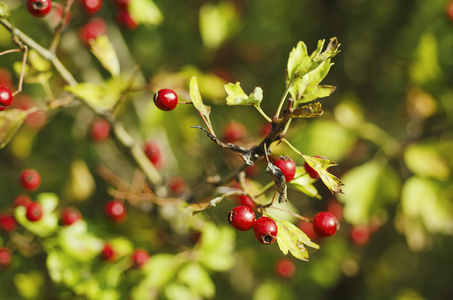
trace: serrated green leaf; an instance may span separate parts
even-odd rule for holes
[[[10,15],[10,10],[8,6],[6,4],[2,3],[0,3],[0,18],[8,18],[11,14]]]
[[[11,140],[20,128],[25,120],[27,116],[27,112],[23,110],[17,109],[8,109],[0,112],[0,149],[4,148]]]
[[[302,165],[301,167],[296,167],[296,171],[295,178],[288,184],[293,187],[294,187],[303,193],[310,197],[321,199],[321,196],[320,196],[318,191],[314,185],[313,184],[317,179],[311,177],[306,173],[305,169]]]
[[[120,72],[120,66],[117,54],[107,35],[102,35],[94,39],[89,40],[91,51],[96,57],[104,68],[110,72],[112,76],[118,76]]]
[[[107,110],[112,109],[118,101],[119,97],[118,91],[113,90],[101,85],[90,83],[80,83],[73,86],[65,86],[65,90],[69,91],[78,97],[99,108]]]
[[[317,103],[314,103],[302,106],[295,109],[290,113],[290,117],[295,118],[310,118],[319,116],[323,114],[322,106],[319,102],[315,102]]]
[[[277,223],[278,230],[277,241],[281,251],[286,255],[288,251],[295,257],[301,260],[308,261],[309,255],[304,245],[317,249],[319,249],[319,245],[311,241],[309,237],[299,228],[290,222],[280,220],[275,223]]]
[[[163,20],[163,16],[160,10],[152,0],[135,0],[130,2],[128,6],[128,10],[133,20],[137,22],[146,26],[155,26],[161,24]]]
[[[235,84],[229,83],[224,86],[226,91],[228,95],[226,99],[227,101],[227,105],[248,105],[259,106],[263,98],[263,92],[260,87],[256,87],[252,93],[248,97],[244,92],[241,87],[239,81]]]
[[[323,158],[313,157],[306,155],[302,155],[305,160],[308,164],[310,166],[319,174],[321,179],[324,183],[329,189],[333,193],[342,193],[341,187],[343,184],[340,179],[335,176],[327,171],[327,168],[338,165],[334,162]]]
[[[201,296],[203,298],[213,298],[215,294],[215,286],[207,271],[203,268],[197,263],[189,263],[181,269],[177,277],[182,283],[184,283],[189,287],[193,294]]]

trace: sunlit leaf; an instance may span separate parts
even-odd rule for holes
[[[235,260],[232,254],[235,244],[235,232],[229,227],[223,226],[219,227],[211,223],[206,223],[203,228],[201,235],[201,240],[199,244],[200,256],[200,263],[204,266],[215,271],[225,271],[229,269],[233,266]]]
[[[26,111],[18,109],[8,109],[0,112],[0,149],[5,147],[10,141],[18,131],[25,120],[27,116]]]
[[[104,243],[103,240],[97,237],[93,234],[87,232],[87,225],[84,220],[80,220],[70,226],[64,227],[59,231],[58,240],[60,247],[64,250],[66,254],[79,261],[88,262],[98,256],[103,247]]]
[[[314,185],[313,184],[317,179],[310,177],[306,172],[304,167],[303,166],[301,167],[296,167],[296,171],[295,178],[288,184],[293,187],[294,187],[308,196],[314,198],[321,199],[321,196],[320,196],[318,191]]]
[[[414,173],[422,177],[430,177],[435,178],[441,180],[446,180],[450,175],[450,170],[447,163],[446,159],[441,154],[438,148],[438,144],[413,144],[408,146],[404,150],[404,160],[408,168]]]
[[[235,84],[229,83],[224,86],[226,91],[228,95],[226,99],[227,101],[227,105],[250,105],[259,106],[263,98],[263,92],[260,87],[256,87],[253,92],[248,97],[244,92],[241,87],[239,81]]]
[[[92,83],[80,83],[73,86],[65,86],[65,89],[80,98],[99,108],[105,109],[107,110],[113,108],[119,99],[119,95],[110,89],[105,86]]]
[[[90,42],[91,51],[96,57],[105,69],[109,71],[113,76],[118,76],[120,71],[120,66],[117,54],[107,35],[101,35],[95,39],[91,39]]]
[[[276,222],[278,229],[277,241],[280,249],[285,255],[289,252],[295,257],[301,260],[308,261],[309,255],[307,250],[304,245],[317,249],[319,249],[319,245],[311,241],[309,237],[299,228],[293,224],[287,221],[282,221],[280,220]]]
[[[438,43],[437,38],[431,33],[425,33],[420,36],[419,44],[415,50],[415,56],[414,60],[410,66],[409,71],[410,79],[417,84],[424,84],[436,80],[441,74],[441,68],[439,64],[438,58],[439,54]]]
[[[8,18],[10,15],[10,11],[9,7],[5,4],[4,3],[0,3],[0,18]]]
[[[193,294],[198,295],[204,298],[213,298],[215,294],[215,286],[208,272],[202,267],[197,263],[189,263],[181,269],[177,277],[181,282],[186,284],[189,287]]]
[[[332,174],[326,170],[330,167],[338,165],[332,161],[323,158],[313,157],[307,155],[303,155],[303,157],[310,167],[317,171],[321,179],[324,183],[329,189],[333,193],[342,193],[341,186],[344,184],[337,177]]]
[[[51,65],[50,61],[44,58],[36,51],[32,49],[28,53],[28,61],[35,70],[39,72],[46,72],[51,70]]]
[[[43,291],[44,285],[44,275],[41,271],[34,270],[27,273],[18,273],[14,276],[13,280],[16,287],[20,295],[21,296],[26,299],[35,299],[39,298]]]
[[[20,206],[15,209],[14,215],[18,223],[22,225],[26,229],[31,232],[41,237],[51,236],[58,228],[58,221],[59,217],[55,213],[47,214],[43,214],[43,217],[39,220],[35,222],[29,221],[26,217],[26,207]]]
[[[135,0],[129,2],[128,6],[128,10],[133,20],[146,26],[155,26],[160,24],[163,20],[163,16],[161,12],[154,2],[155,1],[149,0]]]

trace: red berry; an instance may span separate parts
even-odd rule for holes
[[[5,247],[1,247],[0,250],[0,267],[7,267],[9,266],[11,262],[12,256],[11,250]]]
[[[277,274],[281,277],[286,279],[290,278],[294,275],[296,271],[296,267],[293,261],[287,258],[280,258],[275,264],[275,270]]]
[[[33,169],[25,169],[20,175],[20,182],[24,189],[25,189],[30,192],[35,190],[40,186],[41,182],[41,177],[38,171],[37,171]]]
[[[238,206],[234,208],[228,213],[228,220],[232,227],[240,231],[246,231],[252,228],[254,224],[255,220],[255,215],[252,209],[246,206]]]
[[[327,206],[327,211],[331,213],[335,216],[338,221],[341,221],[343,218],[343,206],[339,201],[335,199],[332,199],[328,201]]]
[[[21,194],[17,196],[14,201],[13,204],[14,207],[23,206],[26,208],[32,203],[32,201],[29,196],[22,194]]]
[[[90,14],[93,14],[99,11],[102,6],[102,0],[82,0],[82,5],[86,12]]]
[[[313,240],[317,238],[316,233],[315,233],[313,228],[313,224],[310,222],[301,221],[298,226],[307,236],[311,240]]]
[[[105,22],[102,18],[93,18],[93,19],[80,29],[79,34],[80,37],[83,42],[87,45],[89,45],[89,41],[98,37],[104,34],[106,34],[107,30],[107,26]]]
[[[0,86],[2,86],[8,88],[9,90],[13,89],[12,77],[10,71],[4,68],[0,68]]]
[[[67,207],[63,209],[61,213],[61,220],[63,224],[67,226],[71,225],[82,218],[80,211],[76,208],[72,207]]]
[[[175,194],[181,194],[185,192],[187,186],[186,182],[183,178],[179,176],[174,176],[176,177],[172,177],[169,181],[169,187],[171,191]]]
[[[266,136],[270,133],[272,128],[272,124],[271,123],[267,123],[263,125],[260,131],[261,136],[265,137]]]
[[[98,141],[106,139],[109,135],[110,127],[110,123],[106,120],[102,118],[97,118],[93,120],[93,121],[90,128],[90,135],[93,140]]]
[[[121,9],[117,16],[117,21],[120,26],[128,30],[135,30],[138,26],[139,25],[132,17],[127,9]],[[165,110],[165,111],[174,109],[177,103],[177,97],[176,100],[176,104],[173,105],[175,106],[169,109],[164,109],[158,106],[160,109]]]
[[[452,21],[453,23],[453,1],[449,1],[451,2],[448,2],[446,7],[448,18],[449,16],[450,21]]]
[[[277,224],[276,224],[274,220],[268,217],[264,216],[262,216],[256,220],[253,226],[254,233],[257,240],[261,243],[267,245],[272,244],[275,240],[277,236],[278,232]]]
[[[170,111],[174,109],[177,106],[178,102],[178,97],[177,95],[173,90],[169,89],[162,89],[155,93],[153,100],[156,106],[160,109],[164,111]]]
[[[47,15],[51,10],[51,0],[27,0],[26,5],[28,11],[32,16],[37,17],[43,17]]]
[[[149,260],[149,256],[148,252],[142,249],[137,249],[133,252],[132,257],[132,261],[135,269],[136,268],[140,268]]]
[[[6,214],[0,214],[0,228],[5,231],[8,232],[14,231],[15,230],[17,226],[17,222],[14,216]]]
[[[25,122],[26,125],[33,128],[41,128],[45,123],[47,119],[47,113],[41,110],[40,110],[38,111],[37,111],[27,115]],[[31,108],[35,107],[35,103],[33,101],[30,96],[23,94],[19,94],[14,98],[14,102],[12,103],[11,108],[16,108],[22,110],[27,110]]]
[[[116,260],[117,256],[117,254],[111,244],[107,243],[105,243],[101,253],[102,258],[107,261],[109,261],[111,262]]]
[[[131,0],[114,0],[114,3],[121,9],[127,9],[128,6]]]
[[[112,200],[105,205],[105,212],[110,219],[116,223],[119,223],[124,222],[127,216],[126,208],[123,202],[115,200]]]
[[[34,222],[38,221],[42,218],[43,212],[41,204],[37,202],[32,202],[28,207],[26,213],[26,217],[29,221]]]
[[[227,143],[234,143],[240,141],[241,141],[245,138],[247,134],[247,130],[245,126],[241,123],[235,121],[231,121],[226,124],[224,128],[223,135],[223,140]]]
[[[294,178],[296,171],[296,165],[294,161],[290,158],[286,156],[281,156],[281,157],[277,159],[274,161],[274,165],[279,168],[282,172],[285,178],[287,183],[294,179]]]
[[[12,104],[13,98],[12,94],[10,90],[10,89],[5,86],[0,86],[0,111],[2,111],[6,109]]]
[[[146,155],[154,166],[157,168],[161,168],[164,164],[163,151],[161,145],[158,141],[152,140],[150,140],[145,143],[144,147],[144,151]]]
[[[361,247],[365,246],[368,242],[370,237],[370,231],[368,227],[369,226],[361,225],[353,225],[351,229],[351,238],[353,243],[357,246]]]
[[[339,228],[339,223],[335,216],[332,213],[325,211],[316,214],[313,220],[313,228],[316,233],[317,234],[321,236],[331,236],[335,234],[338,230]]]
[[[246,206],[252,209],[255,209],[256,207],[256,205],[250,197],[246,195],[238,195],[237,200],[238,198],[238,203],[243,206]]]

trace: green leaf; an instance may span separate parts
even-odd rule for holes
[[[119,97],[118,91],[112,90],[105,86],[91,83],[80,83],[73,86],[65,86],[65,89],[80,98],[99,108],[107,110],[112,109],[118,101]]]
[[[28,54],[28,61],[35,71],[40,72],[40,73],[50,71],[51,69],[51,65],[50,61],[44,58],[36,51],[32,49],[31,49]]]
[[[9,109],[0,112],[0,149],[4,148],[11,140],[20,128],[27,116],[27,112],[23,110],[17,109]]]
[[[308,261],[309,255],[304,245],[317,249],[319,249],[319,245],[311,241],[309,237],[299,228],[293,224],[287,221],[276,221],[278,229],[277,241],[280,249],[285,255],[289,252],[295,257],[301,260]]]
[[[14,277],[14,285],[16,286],[17,290],[22,298],[29,299],[39,299],[40,295],[42,295],[45,281],[43,272],[37,271],[38,270],[34,270],[27,273],[17,273]]]
[[[0,18],[8,18],[11,14],[10,15],[10,10],[8,6],[6,4],[2,3],[0,3]]]
[[[34,222],[29,221],[26,217],[26,207],[20,206],[15,209],[15,213],[14,215],[19,224],[21,224],[24,228],[33,233],[41,237],[51,236],[58,228],[58,221],[59,217],[55,213],[47,214],[43,213],[43,217],[39,220]]]
[[[226,99],[227,101],[227,105],[250,105],[259,106],[263,98],[263,90],[259,87],[254,88],[254,92],[247,96],[242,89],[239,82],[235,84],[229,83],[224,86],[226,91],[228,95]]]
[[[447,160],[443,157],[438,148],[439,144],[413,144],[408,146],[404,150],[404,160],[408,168],[414,173],[422,177],[428,177],[435,178],[441,180],[447,180],[450,175],[450,170],[448,166]]]
[[[422,85],[434,81],[440,77],[442,72],[441,67],[439,64],[439,55],[438,42],[436,37],[432,33],[428,32],[429,33],[425,33],[420,37],[419,44],[415,50],[415,55],[414,59],[412,63],[409,67],[409,76],[412,82],[413,82],[417,85]]]
[[[58,242],[60,246],[64,251],[67,255],[79,261],[84,262],[88,262],[98,256],[102,249],[104,244],[103,240],[90,233],[87,232],[87,225],[84,220],[80,220],[70,226],[62,228],[59,232],[58,238]]]
[[[39,193],[37,197],[37,202],[39,202],[42,206],[43,210],[43,214],[50,214],[55,210],[59,203],[59,200],[57,195],[53,193]]]
[[[186,284],[190,289],[194,295],[200,296],[203,298],[213,298],[215,294],[215,286],[207,271],[197,263],[190,263],[182,268],[178,275],[178,278],[181,282]]]
[[[290,117],[295,118],[310,118],[320,116],[323,114],[322,106],[319,102],[315,102],[317,103],[314,103],[302,106],[295,109],[290,113]]]
[[[96,57],[105,69],[109,71],[112,76],[118,76],[120,72],[120,66],[117,54],[107,35],[101,35],[95,39],[91,39],[90,42],[91,51]]]
[[[288,184],[293,187],[294,187],[303,193],[310,197],[321,199],[321,196],[320,196],[318,191],[314,185],[312,184],[318,180],[316,179],[311,177],[306,173],[305,169],[302,165],[301,167],[296,167],[296,171],[295,178]]]
[[[196,297],[188,287],[184,285],[176,283],[172,283],[167,286],[166,286],[164,291],[165,297],[165,299],[171,300],[190,299],[198,299],[200,298]]]
[[[211,110],[212,109],[208,106],[204,105],[201,96],[198,85],[197,77],[194,75],[191,79],[190,84],[190,97],[194,106],[205,118],[212,132],[212,125],[209,117]]]
[[[47,254],[46,265],[50,276],[54,282],[58,284],[62,282],[69,287],[73,287],[78,284],[81,278],[81,274],[85,268],[79,262],[74,260],[63,252],[51,248],[46,250]]]
[[[135,0],[130,2],[128,6],[128,10],[133,20],[144,25],[149,27],[154,26],[161,24],[163,20],[163,16],[160,10],[152,0]]]
[[[225,271],[231,268],[234,264],[235,260],[233,256],[233,252],[235,245],[235,232],[229,227],[223,226],[219,227],[211,223],[206,223],[203,228],[201,235],[201,240],[199,244],[200,258],[199,262],[209,269],[216,271]]]
[[[324,183],[329,189],[333,193],[342,193],[341,187],[343,184],[340,179],[335,176],[327,171],[328,167],[337,166],[335,162],[323,158],[313,157],[307,155],[303,155],[303,157],[309,166],[319,173],[321,179]]]

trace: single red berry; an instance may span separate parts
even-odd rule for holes
[[[132,257],[132,260],[134,268],[141,268],[149,259],[149,255],[147,251],[142,249],[135,249],[133,253],[131,259]]]
[[[245,126],[241,123],[235,121],[231,121],[226,124],[224,128],[223,134],[223,138],[224,142],[229,143],[233,143],[241,141],[245,138],[247,134],[247,130]]]
[[[14,216],[6,214],[0,214],[0,228],[5,231],[7,232],[11,232],[15,230],[17,227],[17,222]]]
[[[152,140],[150,140],[145,143],[144,147],[144,151],[146,155],[154,166],[157,168],[159,168],[163,167],[164,163],[163,151],[161,145],[158,141]]]
[[[99,11],[102,6],[102,0],[82,0],[82,5],[85,11],[90,14],[93,14]]]
[[[171,191],[175,194],[179,194],[177,195],[184,193],[187,187],[186,181],[182,177],[178,176],[174,176],[176,177],[172,177],[169,181],[169,187]]]
[[[100,36],[106,34],[107,30],[107,26],[104,20],[103,19],[98,17],[99,18],[94,18],[83,27],[79,30],[79,35],[82,41],[87,45],[89,45],[90,41],[90,40],[95,39]]]
[[[5,247],[1,247],[0,250],[0,267],[7,267],[10,265],[12,257],[12,254],[10,249]]]
[[[38,171],[37,171],[33,169],[25,169],[20,175],[20,182],[23,188],[30,192],[34,191],[35,190],[40,186],[41,182],[41,177]]]
[[[281,157],[277,159],[274,161],[274,165],[279,168],[282,172],[285,178],[287,183],[294,179],[294,178],[296,171],[296,165],[294,161],[290,158],[286,156],[281,156]]]
[[[255,220],[255,215],[253,211],[250,207],[246,206],[238,206],[234,208],[228,213],[228,220],[232,227],[240,231],[246,231],[252,228],[254,224]]]
[[[96,141],[100,141],[106,139],[109,135],[110,127],[110,123],[106,120],[103,118],[97,118],[93,120],[93,121],[90,128],[90,135],[92,139]]]
[[[256,205],[250,197],[246,195],[238,195],[237,198],[239,204],[243,206],[246,206],[252,209],[256,209]]]
[[[13,204],[14,207],[23,206],[26,208],[32,203],[32,201],[29,196],[28,196],[24,194],[21,194],[17,196],[14,201]]]
[[[117,17],[117,21],[118,23],[121,27],[131,31],[135,30],[138,26],[139,25],[136,20],[133,19],[131,15],[127,9],[121,9],[118,14]],[[173,105],[175,106],[169,109],[164,109],[158,106],[160,109],[165,110],[165,111],[174,109],[177,103],[177,98],[176,100],[176,104]]]
[[[316,233],[317,234],[321,236],[331,236],[335,234],[338,230],[339,228],[339,223],[335,216],[332,213],[325,211],[316,214],[313,220],[313,228]]]
[[[276,239],[278,232],[277,224],[276,224],[274,220],[268,217],[264,216],[262,216],[256,220],[253,226],[254,233],[257,240],[261,243],[267,245],[272,244]]]
[[[71,225],[82,218],[82,216],[80,212],[77,208],[71,207],[67,207],[63,209],[61,213],[61,220],[63,224],[67,226]]]
[[[28,11],[32,16],[37,17],[43,17],[47,15],[51,10],[51,0],[27,0],[26,5]]]
[[[32,202],[28,207],[26,213],[26,217],[29,221],[34,222],[38,221],[42,218],[43,212],[42,205],[38,202]]]
[[[449,17],[450,21],[452,21],[453,23],[453,1],[449,1],[447,4],[446,8],[448,17]]]
[[[112,245],[108,243],[105,243],[103,248],[101,252],[101,255],[104,260],[112,262],[116,260],[117,256],[117,254]]]
[[[153,101],[158,108],[164,111],[170,111],[174,109],[177,106],[178,102],[178,97],[176,93],[173,90],[169,89],[162,89],[155,93],[154,96]]]
[[[114,0],[114,3],[121,9],[127,9],[128,6],[131,0]]]
[[[12,94],[10,90],[10,89],[5,86],[0,86],[0,111],[2,111],[6,109],[12,104],[13,98]]]
[[[283,278],[288,279],[286,278],[290,278],[295,274],[296,270],[296,267],[293,261],[287,258],[280,258],[275,264],[275,270],[277,274],[278,275]]]
[[[126,208],[123,202],[115,200],[112,200],[105,205],[105,212],[110,219],[116,223],[119,223],[124,222],[127,216]]]
[[[368,242],[370,237],[370,231],[368,227],[369,226],[361,225],[353,225],[351,229],[351,237],[352,241],[356,246],[361,247],[365,246]]]

